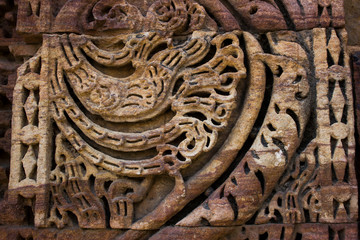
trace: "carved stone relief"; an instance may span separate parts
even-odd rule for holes
[[[317,235],[331,239],[352,239],[357,235],[358,199],[355,165],[354,117],[350,63],[346,47],[347,40],[341,1],[209,1],[205,0],[109,1],[66,1],[20,0],[17,30],[42,38],[41,47],[18,68],[13,95],[10,179],[4,208],[26,210],[30,223],[21,231],[8,231],[7,237],[67,239],[71,235],[83,238],[93,232],[106,239],[200,239],[313,239]]]
[[[205,29],[214,30],[218,27],[226,31],[236,30],[250,30],[261,32],[290,29],[295,30],[301,30],[319,27],[344,27],[345,23],[343,4],[343,0],[255,0],[173,0],[149,0],[145,1],[137,0],[132,1],[122,0],[118,1],[110,0],[91,0],[87,1],[81,0],[62,0],[58,1],[40,0],[20,0],[19,6],[17,30],[21,32],[34,33],[59,32],[94,33],[93,30],[105,32],[111,30],[116,32],[159,31],[163,31],[173,34],[185,35],[194,30]]]

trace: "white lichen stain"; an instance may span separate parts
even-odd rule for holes
[[[283,165],[282,153],[280,149],[278,152],[275,152],[275,161],[274,165],[276,166]]]

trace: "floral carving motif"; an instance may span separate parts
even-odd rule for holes
[[[85,23],[85,28],[90,29],[97,29],[101,28],[102,30],[121,29],[133,29],[137,28],[142,25],[143,18],[140,11],[134,6],[130,4],[125,0],[120,1],[112,0],[101,0],[96,3],[91,12],[95,20],[90,22]]]
[[[340,1],[266,0],[161,0],[137,1],[117,0],[65,1],[20,0],[18,28],[21,32],[42,34],[42,45],[36,54],[19,67],[14,93],[10,179],[6,202],[12,210],[24,205],[30,225],[57,233],[78,226],[82,231],[107,232],[122,239],[162,239],[193,236],[203,238],[300,239],[305,234],[321,231],[322,236],[343,238],[345,232],[355,237],[354,225],[349,231],[343,227],[357,219],[357,189],[354,167],[353,105],[346,42]],[[31,238],[25,230],[18,237]],[[320,227],[306,224],[325,223]],[[198,236],[201,229],[207,229]]]
[[[15,93],[15,143],[12,156],[13,171],[11,200],[18,194],[27,198],[50,199],[43,209],[36,212],[36,226],[56,226],[61,228],[74,223],[74,215],[81,228],[105,228],[108,223],[113,228],[146,230],[160,227],[202,192],[209,192],[208,198],[177,224],[181,226],[202,226],[204,222],[213,226],[225,226],[243,224],[256,214],[256,223],[267,222],[281,214],[283,222],[299,222],[317,219],[318,205],[332,207],[320,199],[322,193],[312,190],[321,182],[308,183],[318,170],[316,152],[326,150],[313,140],[302,154],[297,155],[297,149],[304,148],[303,137],[306,133],[311,113],[308,109],[314,94],[311,88],[314,82],[308,48],[313,46],[300,45],[294,32],[266,34],[272,53],[264,53],[257,39],[250,33],[237,31],[221,34],[213,32],[195,31],[188,37],[167,37],[155,32],[146,32],[109,37],[98,37],[83,35],[48,35],[37,55],[22,66]],[[329,93],[323,94],[329,102],[330,122],[322,124],[329,127],[330,144],[333,176],[340,181],[350,181],[348,173],[351,156],[350,137],[346,118],[349,108],[343,87],[346,76],[340,38],[334,30],[327,43],[329,68],[326,76],[315,69],[320,77],[329,78]],[[277,184],[293,165],[297,167],[306,161],[308,168],[303,172],[294,172],[292,176],[302,176],[291,192],[274,194]],[[334,199],[337,211],[333,218],[352,219],[355,215],[345,217],[343,209],[356,195],[343,195]],[[235,164],[234,169],[216,189],[210,190],[213,184],[231,165]],[[27,188],[39,186],[51,186],[38,192],[23,191],[16,186]],[[313,30],[314,45],[326,38]],[[268,109],[260,124],[258,114],[261,108]],[[54,154],[44,150],[51,144],[56,148]],[[153,204],[150,196],[160,193]],[[246,141],[251,143],[248,149],[242,150]],[[37,172],[50,172],[45,178]],[[297,199],[303,194],[308,201]],[[242,151],[243,157],[238,159],[237,154]],[[275,200],[267,205],[268,197]],[[304,209],[298,209],[300,200]],[[307,210],[310,217],[303,218]],[[30,137],[28,131],[37,133]],[[149,204],[152,208],[140,208]],[[314,60],[320,61],[316,54]],[[55,123],[50,126],[49,119]],[[309,189],[302,193],[305,186]],[[106,213],[107,205],[110,213]]]
[[[85,14],[82,21],[82,25],[88,30],[104,31],[109,30],[116,30],[147,31],[152,29],[167,34],[186,35],[196,30],[200,30],[205,28],[209,28],[209,30],[216,30],[217,28],[215,22],[207,16],[205,9],[200,5],[192,0],[159,0],[154,2],[149,8],[146,16],[143,16],[139,9],[125,0],[119,1],[121,2],[110,0],[101,0],[95,4],[93,8],[88,10],[90,17]],[[87,20],[93,18],[94,20],[90,21]]]

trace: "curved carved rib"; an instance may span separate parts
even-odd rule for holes
[[[258,114],[260,110],[264,95],[266,82],[265,75],[265,69],[264,64],[253,56],[258,53],[262,53],[261,47],[254,37],[246,32],[241,33],[245,39],[246,49],[251,62],[250,67],[248,89],[243,107],[242,112],[231,132],[226,142],[212,159],[198,172],[185,182],[186,195],[179,197],[179,189],[183,186],[180,184],[176,184],[172,192],[168,194],[164,200],[150,213],[132,225],[131,229],[155,229],[160,227],[193,199],[206,190],[230,165],[245,142],[252,128]],[[167,206],[173,206],[169,209]],[[207,177],[211,174],[211,178]]]
[[[104,168],[116,174],[130,176],[143,176],[166,173],[179,177],[179,181],[183,183],[179,170],[186,167],[198,156],[203,152],[207,152],[215,146],[218,136],[218,132],[227,126],[232,111],[236,105],[235,101],[237,96],[236,85],[247,76],[243,61],[243,55],[237,35],[232,33],[215,36],[210,42],[217,48],[214,56],[207,62],[195,68],[185,68],[201,61],[209,51],[209,45],[206,40],[191,39],[184,44],[172,50],[166,50],[155,54],[150,59],[150,67],[157,61],[168,68],[178,69],[178,74],[174,79],[184,79],[177,91],[173,90],[175,82],[174,80],[171,88],[164,86],[164,92],[166,96],[172,94],[167,101],[171,102],[171,108],[176,114],[170,121],[160,128],[139,133],[123,133],[109,130],[94,123],[86,117],[72,98],[67,88],[63,72],[68,75],[69,80],[76,92],[76,84],[84,85],[86,81],[92,81],[90,76],[97,74],[96,70],[86,60],[84,56],[80,55],[80,51],[68,42],[67,38],[63,35],[59,41],[59,48],[63,48],[63,60],[55,64],[55,70],[51,79],[54,118],[59,128],[80,155],[89,162]],[[120,151],[139,151],[156,147],[158,153],[154,158],[139,160],[128,160],[114,158],[93,148],[73,129],[71,124],[75,124],[85,135],[99,145]],[[185,138],[175,145],[169,144],[185,132]],[[76,79],[75,73],[83,78]],[[146,49],[143,56],[148,56]],[[117,78],[107,77],[112,81]],[[202,120],[199,114],[206,118]],[[185,159],[180,161],[179,156]],[[148,79],[154,79],[153,75]],[[97,78],[93,83],[96,85]]]
[[[193,33],[193,38],[183,45],[157,52],[152,52],[158,46],[147,39],[148,34],[138,38],[133,36],[126,45],[133,45],[133,57],[131,61],[135,68],[135,72],[131,76],[123,78],[117,78],[106,75],[95,68],[88,61],[78,47],[84,45],[84,39],[72,35],[70,43],[66,36],[62,36],[59,45],[59,50],[64,54],[58,57],[65,71],[65,73],[78,98],[87,109],[94,114],[99,114],[106,120],[118,122],[125,121],[136,121],[148,119],[162,113],[169,105],[169,94],[175,83],[174,77],[181,68],[194,64],[202,60],[209,51],[209,38],[213,33],[201,33]],[[95,49],[92,57],[98,60],[98,56],[109,55],[107,58],[115,58],[103,50]],[[150,35],[151,39],[156,39],[153,41],[164,41],[157,36]],[[102,60],[106,65],[109,62]]]
[[[212,193],[206,201],[189,215],[178,223],[178,225],[185,226],[197,226],[201,225],[201,220],[206,219],[213,226],[237,225],[245,223],[258,209],[272,191],[285,170],[289,162],[300,143],[309,114],[306,109],[309,102],[309,87],[307,79],[307,74],[304,68],[293,60],[286,57],[263,54],[258,54],[254,58],[265,62],[270,68],[274,75],[274,85],[273,93],[267,114],[263,124],[252,146],[236,168],[224,183]],[[233,212],[233,207],[231,207],[229,198],[234,199],[237,211]],[[295,114],[299,118],[294,118]],[[277,94],[281,91],[281,95]],[[284,90],[279,91],[280,88]]]
[[[235,88],[238,83],[245,75],[244,67],[242,63],[235,59],[242,59],[243,55],[241,51],[238,47],[239,43],[237,37],[231,33],[216,37],[212,43],[217,46],[218,50],[213,59],[207,63],[193,70],[187,69],[179,74],[185,74],[186,82],[183,86],[189,86],[173,99],[172,110],[176,112],[176,116],[162,127],[157,129],[151,130],[145,132],[132,134],[113,131],[103,128],[92,122],[82,112],[72,99],[67,90],[61,70],[61,65],[57,67],[57,77],[53,79],[53,86],[60,86],[53,98],[55,99],[57,111],[61,111],[65,110],[71,119],[84,134],[97,143],[103,146],[122,151],[136,151],[148,149],[154,147],[159,144],[163,144],[172,141],[184,132],[193,136],[193,132],[200,131],[202,135],[209,138],[207,146],[196,144],[196,148],[190,151],[186,145],[191,141],[184,141],[179,147],[187,150],[181,151],[186,155],[196,156],[200,153],[202,148],[206,151],[211,148],[215,144],[217,136],[217,131],[226,126],[226,122],[234,106],[233,102],[237,94]],[[205,131],[204,127],[196,123],[197,120],[191,117],[183,117],[194,111],[201,113],[209,118],[204,122],[208,128],[215,131],[209,133]],[[235,44],[223,47],[216,42],[222,42],[226,39],[231,39]],[[185,45],[185,49],[190,54],[190,50],[198,43],[191,40],[190,43]],[[228,66],[232,67],[239,72],[226,72],[219,75]],[[207,92],[210,96],[210,98],[197,97],[198,92],[203,93]],[[196,48],[201,48],[205,45],[200,45]],[[214,125],[213,120],[219,125]],[[215,92],[220,90],[222,94]],[[202,142],[206,140],[198,140]]]

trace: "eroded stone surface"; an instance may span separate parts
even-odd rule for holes
[[[272,0],[268,1],[260,0],[255,1],[249,0],[230,0],[226,1],[214,0],[201,0],[197,1],[189,0],[184,1],[170,0],[129,1],[123,0],[116,2],[111,0],[93,1],[71,1],[21,0],[19,6],[17,30],[21,32],[34,33],[57,32],[67,32],[86,33],[100,31],[103,35],[106,31],[115,32],[132,32],[152,30],[183,35],[188,33],[192,30],[206,29],[215,30],[219,27],[227,31],[238,29],[262,32],[280,30],[301,30],[319,27],[345,27],[343,0],[326,1],[322,0]]]
[[[264,53],[256,38],[246,32],[219,34],[195,31],[185,42],[176,45],[177,38],[170,39],[150,32],[109,38],[74,35],[47,35],[38,54],[20,67],[14,96],[12,166],[9,197],[15,201],[18,194],[26,198],[36,198],[35,226],[51,226],[64,227],[72,223],[71,216],[76,217],[81,228],[105,228],[108,223],[112,228],[157,229],[215,181],[233,161],[241,161],[224,183],[216,188],[204,203],[179,222],[179,226],[201,226],[206,222],[214,226],[238,225],[247,222],[275,189],[278,181],[290,166],[294,164],[290,179],[283,177],[284,184],[293,186],[273,196],[274,202],[259,212],[255,222],[263,223],[275,218],[275,209],[285,223],[312,222],[350,222],[356,219],[357,198],[355,177],[353,168],[354,146],[351,91],[351,81],[346,52],[342,43],[347,40],[344,30],[315,29],[298,33],[286,32],[266,34],[272,53]],[[242,159],[235,159],[255,123],[265,94],[272,97],[266,105],[268,110],[252,143]],[[317,136],[307,136],[311,111],[316,111]],[[342,194],[331,195],[334,182]],[[300,45],[299,39],[312,38],[308,45]],[[265,92],[266,81],[271,84],[271,91]],[[303,152],[296,157],[296,151],[302,144]],[[105,204],[109,205],[110,216],[106,217]],[[315,67],[311,68],[310,55],[314,58]],[[316,108],[311,110],[311,101],[316,100]],[[121,66],[132,66],[133,70],[123,70]],[[155,199],[147,199],[156,191]],[[153,119],[151,124],[142,124]],[[228,140],[218,142],[219,138]]]
[[[21,0],[19,4],[17,31],[33,34],[21,38],[14,33],[3,37],[16,44],[5,44],[16,59],[4,59],[1,75],[5,78],[3,96],[13,101],[11,165],[9,188],[0,204],[1,223],[9,225],[0,230],[0,235],[5,238],[64,239],[74,238],[117,239],[263,239],[354,239],[357,234],[356,226],[358,199],[354,164],[355,148],[353,106],[349,59],[346,48],[347,37],[341,1],[209,1],[205,0],[113,1],[33,1]],[[9,151],[10,129],[4,137],[4,151]],[[5,192],[7,177],[5,168],[0,175]],[[14,71],[23,60],[28,60],[18,68],[16,84]],[[4,119],[5,127],[9,126],[10,117]],[[7,13],[8,26],[14,23]],[[11,7],[6,7],[5,12],[12,12]]]
[[[344,1],[344,6],[346,14],[345,13],[346,24],[346,28],[349,33],[349,45],[360,45],[360,32],[358,27],[360,23],[360,1],[358,0],[346,0],[348,1]]]

